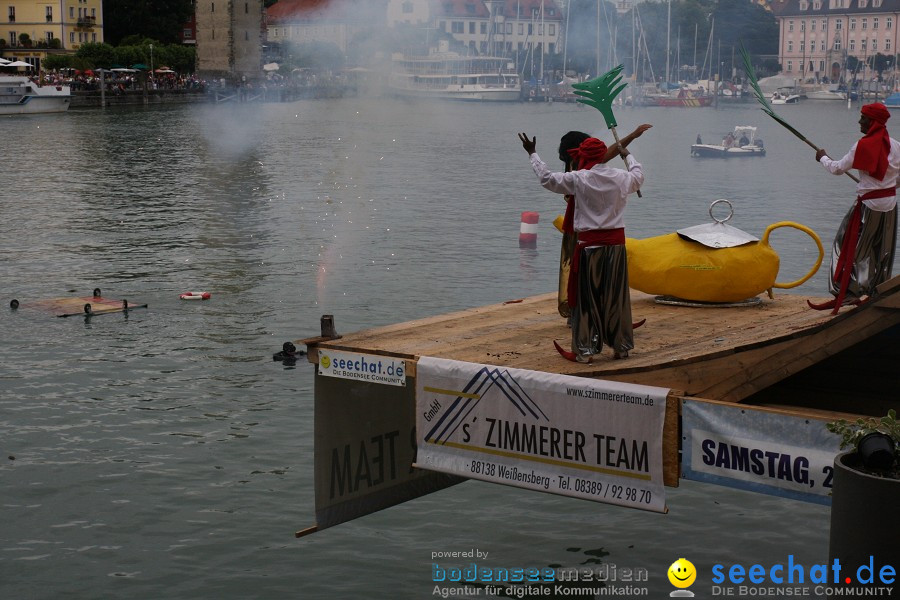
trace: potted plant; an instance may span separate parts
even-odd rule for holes
[[[828,430],[842,437],[840,449],[852,448],[850,465],[872,475],[896,479],[900,479],[900,421],[896,420],[896,410],[890,409],[886,416],[879,418],[859,418],[854,423],[843,419],[826,424]]]
[[[835,456],[833,471],[830,543],[829,547],[830,562],[839,559],[844,568],[842,573],[856,573],[857,568],[872,564],[877,572],[880,565],[900,565],[900,521],[897,517],[897,508],[900,504],[900,426],[894,409],[890,409],[885,417],[861,419],[852,422],[840,420],[826,424],[829,431],[841,436],[841,450],[849,449]]]

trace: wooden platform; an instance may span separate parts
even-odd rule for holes
[[[668,387],[696,397],[733,402],[741,401],[791,376],[900,324],[900,275],[882,285],[876,298],[860,307],[844,307],[838,316],[808,308],[807,296],[780,294],[755,306],[725,308],[676,306],[658,303],[650,296],[632,290],[633,319],[647,319],[646,324],[635,331],[635,348],[627,360],[614,360],[608,347],[592,365],[568,362],[557,354],[551,342],[555,339],[568,349],[571,331],[557,311],[555,293],[357,332],[332,340],[299,340],[309,346],[311,363],[316,361],[316,347],[411,358],[423,355],[510,367]],[[829,298],[811,298],[816,303]]]
[[[128,310],[149,307],[144,303],[137,303],[121,299],[106,298],[99,296],[85,296],[81,297],[60,297],[33,301],[20,305],[24,309],[36,309],[54,314],[58,317],[93,316],[104,314],[124,312]]]

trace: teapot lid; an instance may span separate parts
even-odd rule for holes
[[[741,230],[725,223],[733,217],[733,207],[729,200],[719,199],[710,204],[709,213],[714,222],[676,230],[678,234],[683,238],[700,243],[711,248],[725,248],[738,246],[759,241],[759,239]],[[713,207],[720,203],[726,203],[730,211],[728,216],[723,219],[717,219],[713,214]]]

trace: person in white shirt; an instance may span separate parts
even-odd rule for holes
[[[615,168],[602,162],[607,152],[606,144],[594,137],[583,141],[575,154],[580,170],[565,172],[551,172],[536,152],[536,137],[529,139],[526,133],[520,133],[519,138],[530,157],[531,165],[542,186],[552,192],[574,196],[573,226],[578,238],[571,269],[568,299],[572,310],[572,349],[569,353],[556,346],[567,359],[590,363],[593,356],[600,353],[604,345],[612,346],[615,358],[627,358],[629,350],[634,349],[624,230],[624,212],[628,194],[636,192],[644,181],[643,169],[626,148],[619,146],[619,152],[626,160],[627,170]]]
[[[888,135],[885,125],[890,116],[888,109],[880,102],[862,106],[859,122],[863,137],[851,147],[848,153],[839,160],[830,159],[824,149],[816,151],[816,159],[832,174],[841,175],[853,168],[858,169],[859,175],[856,200],[843,219],[833,242],[829,292],[836,297],[831,301],[819,304],[809,303],[810,307],[819,310],[831,310],[835,315],[843,304],[857,304],[874,295],[876,286],[891,278],[896,247],[897,219],[896,185],[900,166],[900,143]]]
[[[568,319],[571,314],[571,308],[568,301],[568,283],[573,254],[576,244],[576,237],[573,224],[574,206],[571,195],[565,195],[566,209],[561,228],[563,235],[561,247],[558,295],[558,310],[561,316]],[[576,158],[580,144],[592,136],[580,131],[570,131],[561,137],[558,152],[559,158],[563,162],[566,172],[581,168]],[[642,124],[608,148],[604,157],[601,162],[605,163],[615,157],[619,156],[619,146],[626,147],[653,126],[649,124]]]

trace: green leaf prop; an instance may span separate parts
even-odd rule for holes
[[[615,98],[628,84],[621,83],[624,66],[620,64],[601,76],[589,81],[572,84],[575,89],[574,94],[581,96],[577,101],[595,108],[599,110],[603,116],[607,126],[611,131],[617,143],[621,143],[616,130],[617,123],[612,111],[612,103]],[[637,196],[642,197],[641,191],[637,189]],[[623,155],[623,160],[628,164]]]
[[[748,53],[741,41],[740,46],[740,51],[744,69],[756,99],[762,106],[762,110],[780,124],[793,134],[818,152],[821,149],[811,142],[796,129],[780,116],[774,110],[764,95],[760,87]],[[848,172],[846,174],[855,181],[860,181],[855,176]]]
[[[627,84],[621,83],[622,77],[621,73],[625,65],[619,65],[606,73],[594,79],[585,82],[572,84],[575,89],[574,94],[582,97],[576,101],[596,108],[601,112],[609,129],[618,126],[612,111],[612,103],[616,96],[625,88]]]

